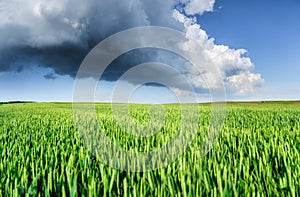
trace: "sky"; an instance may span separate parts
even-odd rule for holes
[[[174,78],[170,69],[166,69],[162,66],[152,66],[149,70],[145,69],[122,78],[129,71],[137,65],[149,62],[160,62],[182,71],[181,76],[187,78],[194,88],[198,101],[208,101],[212,99],[210,93],[216,89],[225,88],[226,100],[300,100],[300,79],[298,75],[300,68],[299,56],[300,52],[300,1],[296,0],[277,1],[265,0],[167,0],[163,1],[157,0],[151,1],[145,0],[103,1],[89,0],[84,2],[77,0],[28,1],[16,0],[0,1],[0,101],[20,100],[41,101],[72,101],[77,73],[85,58],[98,43],[117,33],[130,28],[146,26],[159,26],[171,28],[183,32],[187,39],[191,39],[201,46],[200,50],[196,51],[201,61],[195,68],[201,71],[201,76],[183,59],[170,52],[159,49],[149,48],[132,50],[116,58],[107,68],[103,74],[95,90],[95,100],[109,102],[113,100],[120,102],[126,101],[144,103],[165,103],[178,101],[178,97],[187,97],[191,95],[188,89],[184,89],[182,78]],[[153,83],[145,84],[136,83],[154,75],[154,80],[163,79],[169,86],[158,85]],[[122,91],[114,92],[117,82],[130,92],[130,98],[122,96]],[[171,46],[183,50],[194,50],[192,43],[188,42],[181,46]],[[215,66],[219,72],[219,76],[210,68]],[[116,43],[115,48],[122,48],[122,44]],[[141,42],[143,38],[136,38]]]

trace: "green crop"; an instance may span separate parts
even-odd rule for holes
[[[193,105],[200,108],[199,124],[196,130],[196,135],[188,149],[183,154],[163,168],[142,172],[130,172],[112,168],[106,165],[86,147],[76,129],[73,117],[72,105],[68,103],[21,103],[19,104],[4,104],[0,106],[0,196],[54,196],[155,196],[262,196],[300,196],[300,105],[292,104],[227,104],[227,114],[221,134],[211,150],[204,156],[200,155],[201,144],[210,124],[211,116],[211,105]],[[144,137],[137,137],[132,135],[117,123],[112,114],[110,104],[96,104],[99,127],[104,130],[107,137],[115,144],[125,150],[132,150],[145,152],[160,148],[176,136],[176,131],[180,125],[180,105],[165,105],[166,115],[165,123],[154,136]],[[131,105],[129,114],[132,120],[141,125],[147,125],[151,119],[148,112],[149,105]],[[95,123],[87,122],[86,127],[92,131]]]

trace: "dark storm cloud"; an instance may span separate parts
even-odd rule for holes
[[[0,2],[0,72],[19,71],[31,65],[37,65],[44,67],[52,68],[55,73],[61,75],[68,75],[74,78],[81,63],[90,50],[97,45],[100,41],[113,34],[126,29],[139,26],[150,25],[162,25],[179,29],[182,26],[172,18],[172,8],[175,2],[170,0],[166,1],[143,1],[135,0],[121,1],[117,0],[103,1],[89,0],[84,2],[77,0],[71,1],[29,1],[13,0],[9,2]],[[104,79],[109,81],[113,80],[128,68],[136,63],[142,63],[141,60],[147,60],[146,54],[140,55],[142,53],[133,52],[117,61],[106,74]],[[151,53],[147,55],[155,55],[155,53]]]
[[[56,74],[50,73],[49,73],[45,75],[44,76],[45,79],[49,79],[53,80],[57,78],[55,75]]]
[[[10,46],[10,49],[2,51],[1,66],[1,71],[8,71],[12,70],[14,71],[18,71],[31,65],[37,65],[52,68],[57,74],[64,75],[69,75],[75,77],[77,70],[87,51],[73,44],[69,43],[64,43],[64,44],[57,46],[36,47],[30,46]]]
[[[119,79],[124,73],[135,66],[146,63],[151,62],[158,62],[178,68],[180,67],[180,65],[186,62],[183,58],[174,53],[161,49],[146,47],[147,48],[135,49],[123,54],[114,60],[105,70],[101,79],[109,81],[115,81]],[[160,70],[156,70],[156,75],[158,76],[161,74],[165,74]],[[146,71],[142,73],[136,73],[142,77],[144,76],[142,75],[147,75]]]

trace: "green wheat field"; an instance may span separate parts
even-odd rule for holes
[[[226,116],[222,131],[218,139],[210,151],[202,157],[199,152],[203,138],[209,127],[211,114],[211,104],[199,104],[194,106],[200,108],[199,121],[196,135],[188,149],[175,160],[163,168],[141,172],[130,172],[112,168],[104,164],[100,159],[90,152],[79,137],[73,117],[72,103],[34,103],[0,104],[0,196],[130,196],[274,196],[300,196],[300,104],[289,102],[267,103],[227,103],[226,108]],[[166,113],[166,123],[155,136],[140,138],[130,135],[130,131],[123,131],[113,119],[110,104],[96,104],[99,125],[104,129],[107,136],[113,141],[118,141],[119,146],[127,150],[147,151],[159,148],[175,136],[179,115],[178,110],[180,106],[175,104],[165,105]],[[142,125],[149,121],[148,105],[130,105],[130,117]]]

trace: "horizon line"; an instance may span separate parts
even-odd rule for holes
[[[221,103],[250,103],[257,103],[276,102],[299,102],[300,104],[300,99],[298,100],[294,99],[284,100],[273,100],[269,99],[271,100],[234,100],[220,101],[216,101],[192,102],[187,102],[183,103],[175,102],[166,102],[158,103],[152,102],[154,103],[132,102],[127,102],[129,103],[123,102],[119,102],[99,101],[92,102],[84,101],[80,102],[66,101],[41,101],[21,100],[14,100],[4,101],[0,101],[0,104],[5,104],[32,103],[88,103],[107,104],[113,104],[111,103],[118,104],[146,104],[144,105],[150,104],[154,105],[165,104],[202,104]]]

